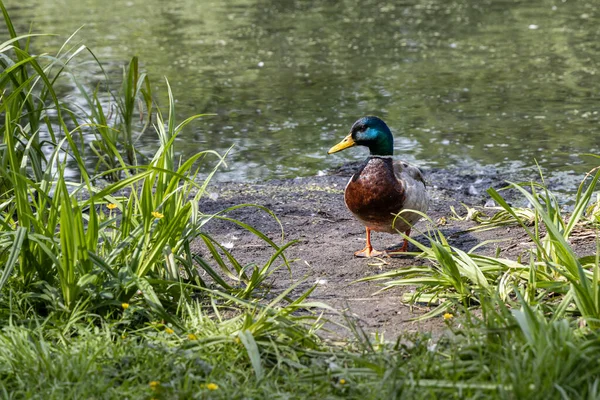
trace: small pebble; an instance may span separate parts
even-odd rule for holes
[[[497,206],[494,200],[490,199],[489,200],[488,199],[484,205],[484,208],[492,208]]]

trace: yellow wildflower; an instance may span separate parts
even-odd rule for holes
[[[346,384],[346,380],[344,378],[340,378],[342,379],[339,379],[339,383],[342,385]]]
[[[445,320],[449,320],[453,318],[454,317],[453,314],[449,313],[445,313],[443,316],[444,321]]]
[[[206,388],[209,390],[213,391],[218,389],[220,387],[217,384],[213,383],[208,383],[207,385],[206,383]]]
[[[197,336],[195,334],[191,334],[191,333],[187,335],[188,339],[191,340],[197,340]]]
[[[127,303],[122,303],[121,305],[124,310],[128,309],[129,308],[129,304]]]
[[[159,386],[160,386],[160,382],[158,381],[152,381],[148,383],[150,384],[149,385],[152,390],[158,390]]]
[[[165,330],[166,333],[169,334],[173,334],[174,332],[174,330],[168,327],[166,327]]]
[[[152,216],[158,219],[160,219],[164,217],[165,216],[161,213],[157,211],[154,211],[150,214],[152,214]]]
[[[112,203],[108,203],[106,207],[110,210],[112,210],[116,208],[117,208],[117,204]]]

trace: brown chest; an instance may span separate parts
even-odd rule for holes
[[[348,208],[355,215],[362,219],[383,220],[387,220],[391,218],[393,214],[398,213],[403,207],[405,198],[403,185],[395,178],[392,161],[390,158],[370,158],[362,168],[352,177],[347,186],[345,192],[345,201]]]

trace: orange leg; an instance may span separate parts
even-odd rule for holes
[[[366,258],[380,256],[386,254],[383,252],[374,250],[371,243],[371,231],[367,226],[366,231],[366,245],[364,249],[356,252],[353,254],[357,257],[368,257]]]
[[[402,246],[393,246],[392,248],[388,248],[387,251],[391,257],[392,256],[395,255],[394,254],[406,252],[408,251],[408,247],[409,243],[407,239],[404,239]],[[410,235],[411,230],[410,229],[404,232],[406,236]]]
[[[408,244],[409,244],[407,239],[405,237],[404,242],[402,248],[401,247],[400,252],[407,252],[408,248]],[[405,233],[405,234],[407,237],[410,236],[411,230],[412,229],[408,229]]]

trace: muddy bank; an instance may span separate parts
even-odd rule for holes
[[[410,307],[402,302],[402,295],[412,288],[399,288],[375,294],[382,287],[373,282],[352,283],[358,279],[390,270],[427,263],[412,256],[388,259],[383,263],[375,259],[353,258],[353,252],[364,247],[365,239],[364,228],[347,210],[343,201],[343,189],[358,164],[348,164],[323,176],[271,181],[260,184],[220,183],[210,187],[211,196],[201,203],[202,212],[210,213],[243,203],[254,203],[267,207],[275,213],[284,227],[285,241],[298,240],[286,253],[289,259],[294,259],[291,277],[288,270],[284,268],[275,273],[270,283],[275,294],[301,280],[297,292],[305,291],[317,282],[317,287],[310,300],[323,302],[352,316],[368,332],[379,332],[392,339],[402,332],[427,331],[437,333],[445,327],[440,317],[419,323],[410,320],[428,310],[426,306]],[[483,206],[490,201],[485,189],[492,187],[498,189],[506,186],[506,180],[523,181],[527,176],[505,176],[491,170],[464,172],[456,170],[425,170],[432,201],[428,214],[433,221],[445,220],[446,224],[437,226],[454,246],[466,251],[483,241],[503,239],[501,243],[482,247],[477,252],[492,255],[499,246],[502,257],[514,257],[525,252],[529,244],[525,233],[519,228],[502,228],[481,232],[465,232],[474,222],[451,219],[451,206],[463,215],[467,213],[462,205]],[[206,229],[222,243],[232,246],[232,251],[241,263],[265,263],[273,252],[265,243],[239,228],[222,222],[210,222]],[[242,208],[227,214],[261,230],[277,242],[281,244],[281,229],[277,222],[268,214],[255,208]],[[400,244],[401,236],[381,233],[373,233],[373,246],[380,249]],[[422,232],[427,231],[428,223],[421,221],[415,227],[411,236],[423,243],[428,243]],[[525,205],[524,200],[508,190],[504,195],[513,205]],[[331,319],[339,321],[339,316],[328,314]],[[199,244],[196,251],[203,252]]]

